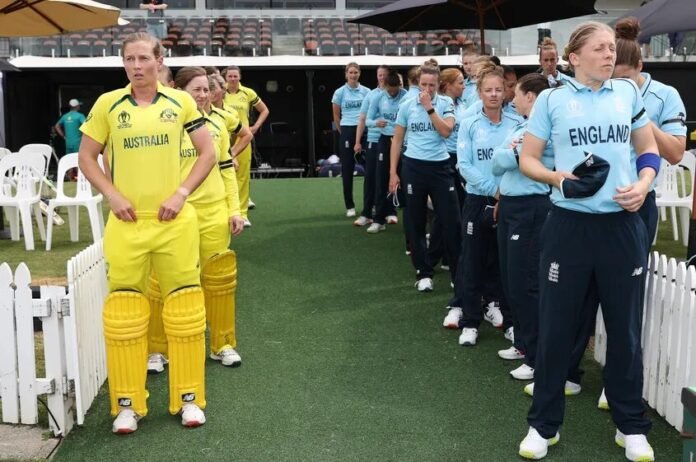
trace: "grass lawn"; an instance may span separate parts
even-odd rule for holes
[[[340,179],[303,180],[264,180],[253,182],[253,198],[258,206],[250,215],[253,226],[232,244],[239,256],[239,284],[237,301],[239,350],[245,363],[239,369],[226,369],[208,360],[206,426],[187,431],[166,410],[166,374],[148,378],[150,412],[135,435],[124,437],[112,435],[105,389],[96,400],[83,427],[74,430],[59,449],[55,461],[114,461],[127,460],[172,461],[516,461],[517,445],[528,429],[525,418],[531,400],[522,392],[523,383],[511,379],[507,373],[519,363],[500,360],[495,352],[509,345],[500,331],[484,326],[475,349],[457,345],[458,332],[441,328],[443,309],[450,294],[446,274],[436,273],[434,293],[420,294],[415,291],[413,269],[404,254],[402,226],[390,226],[387,231],[374,236],[350,225],[342,207]],[[582,394],[568,399],[561,443],[550,450],[547,461],[624,461],[623,451],[613,443],[614,428],[609,414],[595,408],[602,387],[599,366],[587,357]],[[677,431],[651,412],[654,425],[650,438],[659,460],[678,461],[682,443]],[[31,256],[38,267],[45,252],[36,251]]]

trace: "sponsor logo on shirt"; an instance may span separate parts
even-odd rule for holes
[[[486,160],[490,160],[493,156],[493,148],[487,148],[489,149],[482,148],[478,148],[477,151],[477,157],[479,161]]]
[[[346,109],[360,109],[362,105],[362,101],[358,100],[354,100],[356,101],[345,101],[343,104],[343,108]]]
[[[128,112],[124,110],[117,116],[118,118],[119,125],[116,127],[119,129],[131,128],[133,124],[130,124],[130,115]]]
[[[160,114],[160,121],[163,122],[168,123],[173,123],[177,122],[178,118],[178,114],[175,112],[170,108],[165,108]]]

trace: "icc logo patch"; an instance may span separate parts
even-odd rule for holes
[[[614,101],[615,109],[618,111],[616,112],[625,113],[627,110],[626,106],[624,102],[621,97],[616,97]]]
[[[178,114],[171,109],[172,108],[168,108],[163,110],[160,114],[160,121],[163,122],[168,122],[172,123],[177,122],[178,118]]]
[[[132,124],[130,124],[130,115],[128,112],[124,110],[117,116],[119,124],[117,128],[119,129],[130,128],[132,127]]]
[[[584,116],[583,108],[579,101],[575,99],[570,99],[567,104],[567,108],[568,116],[572,118],[573,117],[579,117]]]

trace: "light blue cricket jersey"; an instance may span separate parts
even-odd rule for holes
[[[403,155],[410,158],[427,161],[440,161],[450,159],[444,138],[438,133],[425,109],[417,98],[410,98],[401,104],[397,116],[396,125],[404,127],[408,138],[408,145]],[[454,106],[451,98],[442,95],[436,94],[433,100],[433,108],[442,119],[450,118],[455,119]]]
[[[459,128],[462,122],[465,118],[463,115],[468,109],[465,102],[460,97],[454,102],[455,120],[455,124],[451,134],[446,140],[447,149],[449,153],[456,153],[457,149],[457,143]]]
[[[369,92],[363,101],[360,111],[360,115],[364,114],[367,121],[367,115],[369,112],[371,107],[373,107],[384,91],[379,88],[375,88]],[[375,126],[370,126],[366,124],[368,130],[367,137],[367,141],[374,143],[378,142],[381,134],[381,130]]]
[[[362,103],[370,90],[366,87],[359,84],[354,89],[346,83],[335,91],[331,102],[341,106],[341,113],[340,126],[357,126]]]
[[[648,117],[659,129],[673,136],[686,136],[687,132],[686,122],[686,112],[685,107],[676,89],[657,81],[653,81],[649,73],[641,73],[646,79],[640,89],[641,94]],[[635,168],[635,163],[637,156],[635,150],[631,147],[632,162]],[[636,182],[638,178],[637,169],[634,169],[634,174],[633,178]],[[650,189],[654,190],[654,181]]]
[[[497,176],[501,177],[499,187],[501,195],[508,196],[519,196],[545,194],[550,194],[550,186],[535,181],[522,174],[519,169],[519,154],[522,149],[522,141],[527,129],[527,122],[525,119],[500,146],[494,149],[493,154],[493,160],[492,173]],[[548,141],[543,153],[541,161],[550,170],[554,168],[553,150],[551,146],[552,142]],[[514,150],[509,147],[513,140],[517,140],[519,143]]]
[[[471,106],[467,107],[466,111],[462,115],[462,119],[470,118],[476,115],[483,110],[483,103],[481,99],[479,99]],[[503,113],[515,119],[520,123],[525,119],[516,110],[513,104],[511,102],[503,104]]]
[[[406,90],[402,89],[393,97],[385,90],[371,107],[367,115],[366,126],[376,128],[381,135],[393,136],[395,125],[400,104],[407,94]],[[381,129],[375,125],[378,120],[386,120],[387,125]]]
[[[492,171],[492,161],[494,149],[503,143],[519,124],[518,120],[510,117],[501,111],[501,121],[494,124],[482,110],[473,117],[462,120],[458,133],[457,154],[459,171],[466,181],[466,193],[484,196],[493,196],[497,193],[500,177],[495,176]]]
[[[636,169],[630,153],[631,131],[645,126],[649,122],[638,87],[629,79],[608,79],[596,92],[570,77],[564,85],[543,91],[537,99],[529,117],[528,132],[539,139],[553,142],[554,164],[557,171],[572,172],[583,160],[588,152],[598,155],[610,164],[610,170],[605,183],[596,194],[588,198],[576,199],[566,199],[556,187],[552,188],[551,200],[556,206],[585,213],[611,213],[623,210],[613,199],[617,188],[631,184]]]
[[[560,86],[566,83],[570,78],[569,76],[565,74],[558,70],[557,71],[557,76],[547,75],[547,79],[551,88],[556,88],[554,87]]]
[[[405,102],[410,99],[417,98],[420,93],[420,89],[417,85],[415,86],[409,86],[407,93],[405,97],[401,99],[401,105]],[[404,135],[403,146],[406,147],[407,145],[407,133],[408,135],[407,131]]]
[[[477,82],[467,77],[465,80],[465,85],[464,90],[462,95],[462,99],[467,106],[467,107],[471,107],[475,102],[480,100],[477,88]]]

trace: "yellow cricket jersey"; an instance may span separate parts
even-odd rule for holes
[[[228,211],[228,216],[240,215],[238,191],[233,164],[230,153],[230,139],[227,127],[236,121],[236,126],[231,128],[233,133],[237,133],[242,129],[242,124],[236,117],[223,114],[225,111],[213,107],[211,113],[204,116],[205,123],[213,139],[217,163],[217,168],[213,168],[201,185],[186,200],[193,205],[205,205],[225,200]],[[198,157],[198,153],[189,138],[186,134],[182,140],[181,155],[181,177],[186,178],[190,173]]]
[[[174,193],[181,183],[179,155],[184,137],[203,126],[205,121],[192,97],[186,92],[165,87],[158,83],[157,93],[152,103],[146,107],[138,106],[131,93],[131,86],[105,93],[99,97],[80,129],[86,135],[108,148],[112,182],[122,195],[128,199],[137,211],[157,212],[161,204]]]
[[[224,105],[237,111],[237,113],[244,126],[249,126],[249,115],[251,107],[262,101],[255,91],[240,84],[237,93],[232,93],[226,91],[224,99]]]

